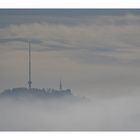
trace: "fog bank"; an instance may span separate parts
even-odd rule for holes
[[[109,131],[118,130],[140,130],[140,112],[139,108],[140,102],[140,96],[131,96],[127,97],[104,99],[93,99],[87,103],[69,103],[61,101],[53,100],[49,101],[41,100],[24,100],[26,99],[15,101],[17,100],[6,99],[0,100],[0,130],[2,131],[6,130],[15,131],[29,131],[27,130],[36,131],[71,131],[80,130],[89,131],[98,130],[103,131],[111,130]]]

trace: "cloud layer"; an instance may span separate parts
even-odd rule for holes
[[[139,31],[140,17],[135,15],[125,15],[123,16],[105,16],[93,17],[95,16],[84,17],[83,21],[87,20],[86,22],[82,22],[76,25],[70,26],[66,24],[52,24],[45,22],[38,23],[38,22],[10,25],[0,29],[0,33],[1,43],[11,42],[25,42],[29,40],[38,45],[36,51],[48,51],[52,50],[57,51],[73,50],[70,55],[66,53],[66,57],[75,54],[76,57],[81,56],[80,59],[82,60],[84,59],[90,62],[95,62],[99,60],[107,62],[122,63],[137,63],[140,58],[139,57],[140,48],[139,45]],[[82,57],[83,53],[85,53],[87,57]],[[4,48],[3,47],[2,43],[0,48]],[[95,57],[95,60],[91,59]]]
[[[67,131],[122,131],[133,131],[140,130],[140,120],[139,115],[140,117],[139,105],[140,97],[138,96],[133,97],[129,96],[130,97],[111,99],[94,99],[94,100],[84,104],[80,103],[74,104],[67,103],[63,101],[57,102],[59,101],[53,101],[29,100],[22,100],[16,101],[8,99],[6,100],[0,100],[0,113],[1,111],[0,120],[0,130],[2,131],[6,130],[9,131]]]

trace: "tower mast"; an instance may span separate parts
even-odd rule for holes
[[[31,88],[31,83],[32,85],[31,76],[31,46],[29,41],[29,78],[28,85],[30,90]]]

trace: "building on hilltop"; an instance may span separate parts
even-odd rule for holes
[[[0,95],[0,97],[15,97],[13,98],[22,97],[30,97],[49,98],[53,98],[68,97],[72,96],[75,97],[71,92],[71,89],[63,89],[62,83],[61,79],[59,85],[59,89],[45,88],[41,89],[37,88],[32,88],[31,71],[32,73],[31,68],[31,45],[29,41],[29,75],[28,84],[28,88],[24,87],[15,88],[11,89],[7,89],[3,91]]]

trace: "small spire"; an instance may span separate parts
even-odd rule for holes
[[[60,85],[59,90],[62,90],[62,83],[60,79]]]

